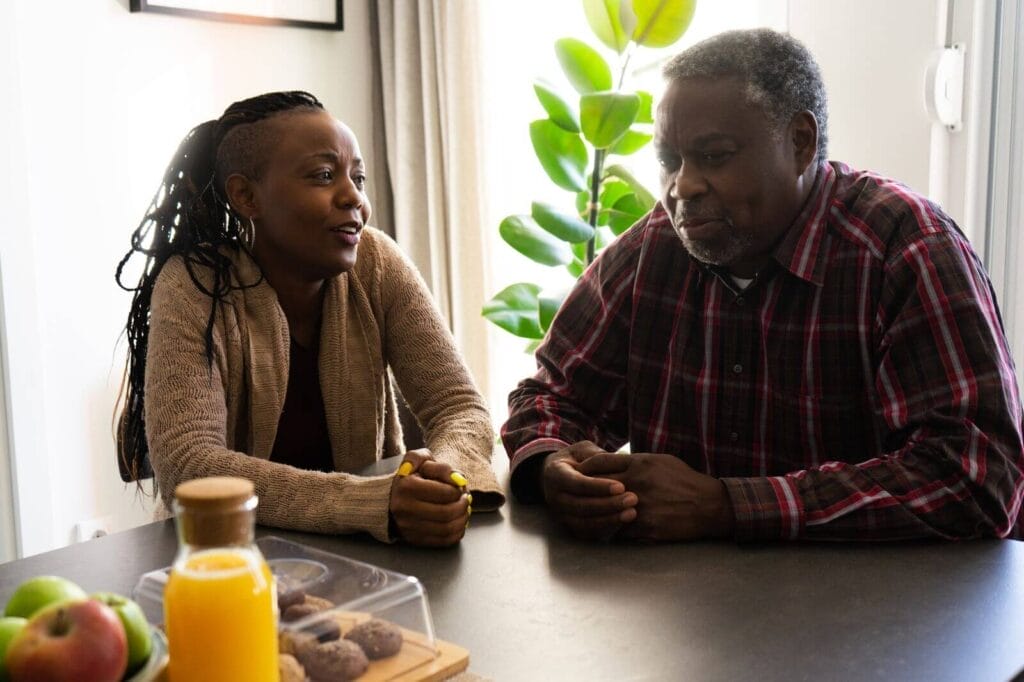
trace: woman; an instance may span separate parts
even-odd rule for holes
[[[367,225],[371,208],[365,192],[366,172],[354,134],[307,92],[270,93],[232,104],[221,118],[201,124],[186,136],[165,174],[163,184],[116,272],[120,284],[125,263],[137,252],[145,256],[145,268],[136,288],[126,329],[129,346],[118,446],[123,475],[139,480],[151,469],[168,508],[178,483],[203,475],[239,475],[255,481],[260,524],[324,533],[367,531],[382,541],[401,539],[414,544],[444,546],[460,541],[472,510],[495,509],[505,501],[489,465],[494,439],[487,411],[421,278],[391,239]],[[393,374],[424,431],[428,451],[409,451],[396,477],[345,474],[404,451],[389,372]]]

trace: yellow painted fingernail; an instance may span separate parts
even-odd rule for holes
[[[396,475],[399,477],[403,477],[407,476],[413,472],[413,463],[406,461],[400,465]]]
[[[457,471],[453,471],[450,476],[451,481],[460,487],[464,487],[468,484],[468,480],[466,479],[464,475]]]
[[[466,495],[469,505],[472,505],[473,501],[473,498],[471,494],[468,494]]]
[[[467,509],[467,516],[471,515],[472,513],[472,506],[468,506]]]

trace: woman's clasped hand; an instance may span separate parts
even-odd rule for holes
[[[459,542],[468,526],[472,508],[472,497],[467,488],[468,482],[460,472],[454,470],[447,464],[432,459],[428,449],[411,450],[406,454],[395,475],[390,498],[390,514],[396,535],[410,544],[425,546],[448,546]]]

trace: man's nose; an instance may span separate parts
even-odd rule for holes
[[[683,162],[674,178],[670,193],[671,198],[686,201],[696,198],[707,192],[706,180],[694,164]]]

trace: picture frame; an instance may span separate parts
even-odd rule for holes
[[[152,12],[172,15],[198,17],[206,19],[256,25],[288,26],[338,31],[343,31],[343,0],[130,0],[130,12]]]

